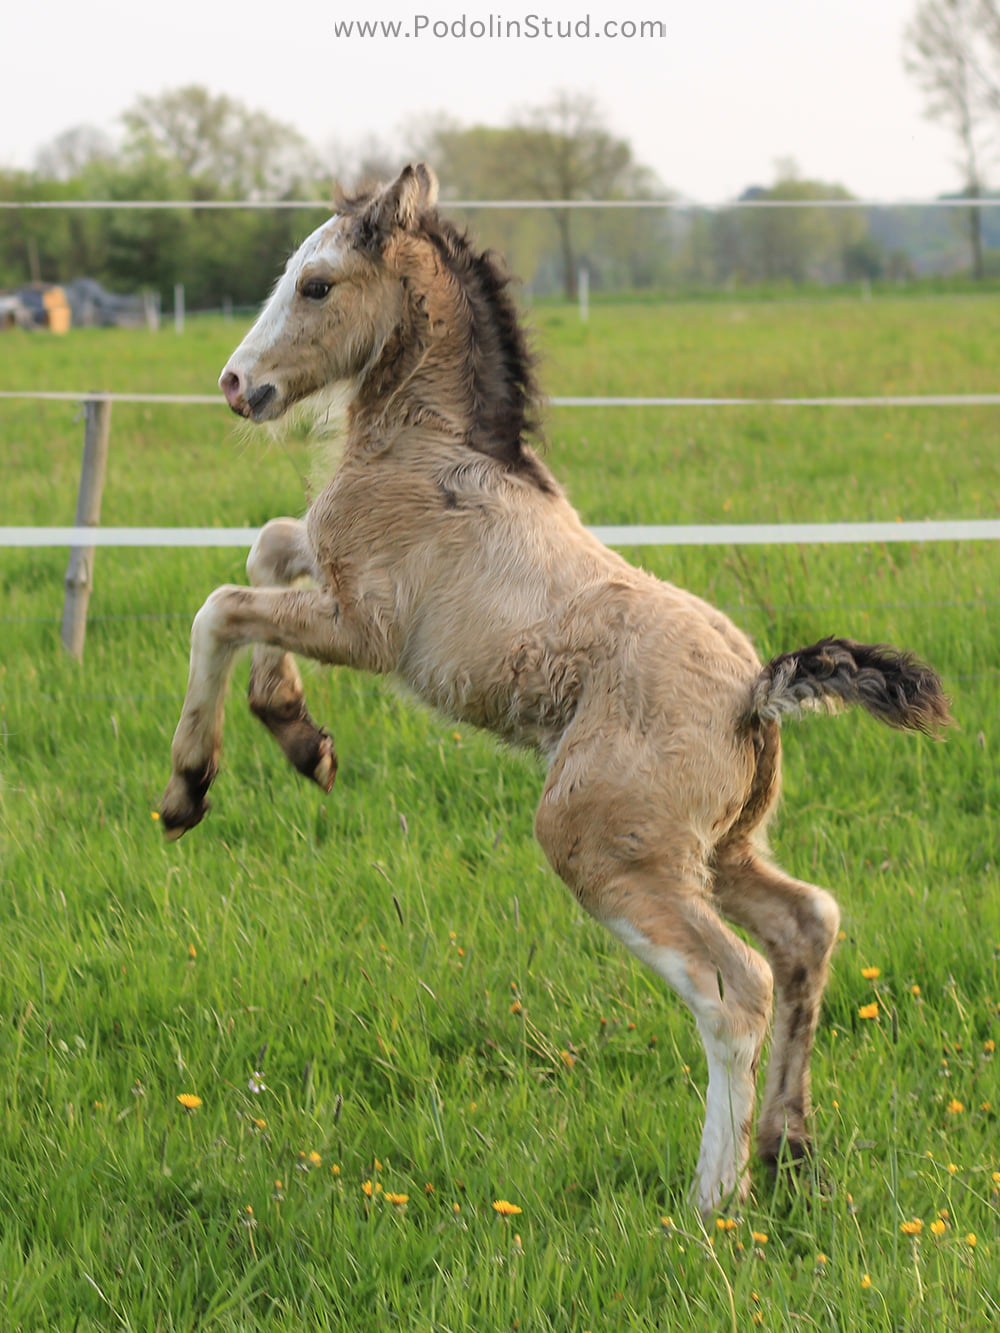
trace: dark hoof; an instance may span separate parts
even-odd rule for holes
[[[290,763],[304,776],[315,782],[327,793],[333,788],[337,771],[337,757],[332,739],[326,729],[318,728],[299,697],[279,707],[271,703],[263,704],[250,700],[250,710],[268,729],[278,742]]]
[[[327,794],[331,791],[335,782],[338,766],[337,757],[332,739],[324,729],[320,734],[320,741],[317,749],[316,760],[311,771],[307,773]]]
[[[176,841],[187,831],[200,823],[210,809],[210,804],[206,799],[206,794],[216,774],[216,767],[213,763],[204,769],[183,771],[172,776],[161,801],[160,820],[164,836],[167,841]]]
[[[786,1131],[777,1136],[767,1136],[758,1142],[758,1153],[761,1160],[773,1173],[777,1174],[784,1170],[799,1170],[813,1161],[813,1149],[811,1139],[804,1133]]]

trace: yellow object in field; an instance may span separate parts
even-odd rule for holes
[[[54,333],[62,334],[67,333],[71,325],[71,310],[63,290],[60,286],[52,286],[45,289],[42,294],[43,307],[46,313],[46,325]]]

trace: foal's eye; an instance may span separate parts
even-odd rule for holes
[[[328,293],[331,289],[332,283],[317,279],[313,279],[303,283],[300,289],[301,294],[306,298],[310,300],[322,300]]]

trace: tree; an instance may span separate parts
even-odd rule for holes
[[[452,197],[534,199],[555,201],[634,197],[637,192],[649,193],[651,175],[635,163],[630,145],[609,130],[593,97],[561,91],[549,103],[523,111],[512,125],[463,127],[446,119],[430,124],[418,138],[418,147],[437,165]],[[577,291],[579,236],[594,227],[592,221],[582,222],[575,210],[555,207],[551,211],[557,234],[562,284],[567,297],[575,298]],[[523,222],[520,227],[527,236],[538,230]],[[495,229],[495,218],[486,224]]]
[[[113,158],[115,150],[110,136],[98,127],[82,123],[63,131],[37,152],[35,162],[35,170],[40,177],[52,180],[66,181],[78,176],[95,163],[107,163]]]
[[[959,140],[959,164],[964,180],[964,193],[969,199],[978,199],[983,192],[982,159],[989,130],[988,119],[1000,109],[1000,16],[996,0],[921,0],[904,35],[904,65],[926,95],[926,115],[947,125]],[[974,206],[968,212],[969,237],[974,277],[983,277],[982,209]]]
[[[203,87],[190,85],[153,96],[142,96],[122,116],[126,131],[124,157],[133,164],[152,157],[172,162],[190,182],[193,198],[242,197],[257,199],[286,196],[294,187],[318,174],[318,163],[312,148],[297,130],[224,95],[216,96]]]
[[[603,123],[596,101],[589,95],[560,91],[550,103],[529,110],[516,126],[513,141],[515,177],[524,193],[547,200],[582,200],[621,196],[633,161],[630,144],[615,137]],[[551,211],[559,237],[565,295],[572,300],[576,297],[578,276],[572,210],[556,208]]]
[[[787,203],[790,207],[747,209],[740,218],[745,268],[749,275],[767,281],[840,281],[845,277],[846,253],[864,236],[865,224],[861,210],[847,207],[807,207],[809,200],[850,201],[851,194],[841,185],[802,178],[794,162],[781,160],[777,165],[778,179],[769,189],[748,191],[743,198],[769,203]]]

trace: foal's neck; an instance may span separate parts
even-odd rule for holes
[[[388,444],[400,431],[416,426],[428,428],[459,443],[474,446],[485,422],[495,417],[502,386],[495,372],[484,362],[490,350],[476,324],[475,313],[450,275],[443,274],[432,289],[424,291],[409,286],[400,321],[389,335],[377,359],[362,380],[349,410],[349,436],[363,434]]]

